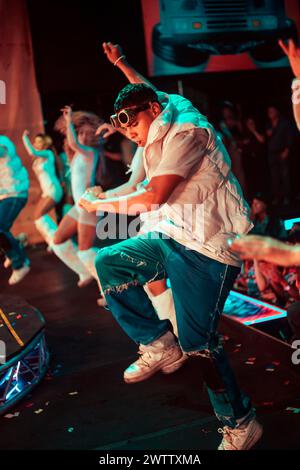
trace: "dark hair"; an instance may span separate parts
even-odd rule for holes
[[[270,203],[270,196],[269,198],[268,194],[262,192],[258,192],[253,196],[252,201],[255,199],[259,200],[266,204],[268,207]]]
[[[149,86],[145,84],[141,83],[142,84],[129,84],[122,89],[119,93],[115,102],[114,107],[115,112],[119,112],[122,109],[134,106],[138,106],[145,103],[150,102],[155,102],[159,103],[158,96],[154,89]]]

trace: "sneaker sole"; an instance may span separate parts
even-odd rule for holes
[[[181,368],[184,365],[188,358],[186,357],[183,358],[185,359],[181,358],[179,360],[172,364],[161,369],[161,371],[165,374],[169,374],[174,372]]]

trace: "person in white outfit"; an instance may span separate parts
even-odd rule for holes
[[[62,188],[56,173],[54,152],[49,147],[49,143],[48,136],[41,134],[36,135],[32,144],[29,138],[29,132],[25,130],[22,137],[24,145],[28,153],[33,159],[33,163],[32,167],[40,185],[42,192],[41,198],[35,209],[35,220],[36,222],[58,204],[62,198],[63,194]],[[36,223],[36,224],[38,228],[38,223]]]
[[[95,185],[95,177],[99,154],[98,141],[95,132],[100,123],[100,119],[95,114],[81,111],[73,113],[69,106],[64,106],[62,115],[55,124],[55,129],[67,137],[67,144],[74,153],[70,164],[71,172],[71,186],[74,205],[63,218],[58,227],[48,215],[43,216],[39,221],[39,228],[51,246],[54,253],[71,269],[79,275],[78,286],[83,287],[97,277],[94,262],[97,252],[94,246],[97,218],[96,214],[89,214],[78,206],[79,199],[88,187]],[[73,235],[77,235],[78,244],[74,243],[72,239]]]
[[[248,206],[243,198],[241,188],[232,171],[230,158],[220,138],[211,124],[189,101],[181,96],[157,92],[147,82],[126,60],[119,45],[105,43],[110,58],[127,77],[131,83],[121,90],[115,102],[111,121],[116,128],[123,128],[129,138],[144,148],[143,157],[148,184],[128,195],[102,200],[88,193],[81,198],[80,205],[90,212],[98,210],[133,215],[159,209],[161,217],[157,225],[144,235],[139,235],[100,250],[96,260],[96,267],[110,311],[126,333],[139,347],[139,358],[123,371],[124,382],[136,383],[147,379],[159,372],[168,374],[175,371],[183,350],[196,359],[199,372],[204,379],[215,414],[221,422],[223,438],[218,450],[246,450],[252,448],[262,435],[262,427],[255,418],[255,411],[249,398],[240,390],[224,351],[217,329],[225,301],[240,270],[241,260],[229,250],[227,240],[238,234],[245,234],[252,228]],[[168,321],[159,319],[142,286],[151,281],[166,278],[170,279],[175,303],[180,347]]]
[[[10,230],[17,217],[26,204],[28,197],[29,183],[29,179],[27,171],[18,155],[17,155],[15,146],[11,140],[6,136],[0,134],[0,231],[0,251],[4,252],[6,258],[4,263],[5,267],[12,266],[13,272],[8,282],[11,286],[21,281],[29,273],[29,260],[26,255],[23,247],[17,239],[12,234]]]

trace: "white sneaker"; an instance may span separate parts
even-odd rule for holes
[[[78,287],[81,288],[85,287],[86,286],[91,283],[94,279],[93,276],[89,275],[84,276],[82,275],[81,274],[79,281],[77,283]]]
[[[249,423],[240,427],[236,428],[232,428],[225,426],[217,431],[223,434],[223,438],[221,443],[218,448],[218,450],[248,450],[254,446],[256,442],[260,439],[263,433],[263,429],[256,419],[252,419]]]
[[[9,286],[10,285],[13,285],[18,283],[29,273],[30,269],[29,265],[25,264],[22,268],[13,270],[12,274],[8,281]]]
[[[148,379],[157,372],[161,371],[168,374],[174,372],[181,367],[182,363],[180,360],[183,354],[181,348],[175,340],[174,335],[170,332],[168,332],[159,339],[148,345],[140,345],[139,352],[140,357],[125,370],[124,375],[124,381],[127,383],[133,383],[142,381]]]
[[[8,257],[6,257],[4,262],[3,264],[4,268],[7,268],[11,266],[12,262]]]

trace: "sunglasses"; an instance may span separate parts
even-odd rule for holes
[[[128,108],[123,109],[119,112],[116,114],[110,116],[110,121],[113,127],[115,128],[119,128],[123,126],[127,127],[131,125],[134,121],[135,120],[138,113],[147,109],[151,106],[149,102],[143,104],[139,106]]]

